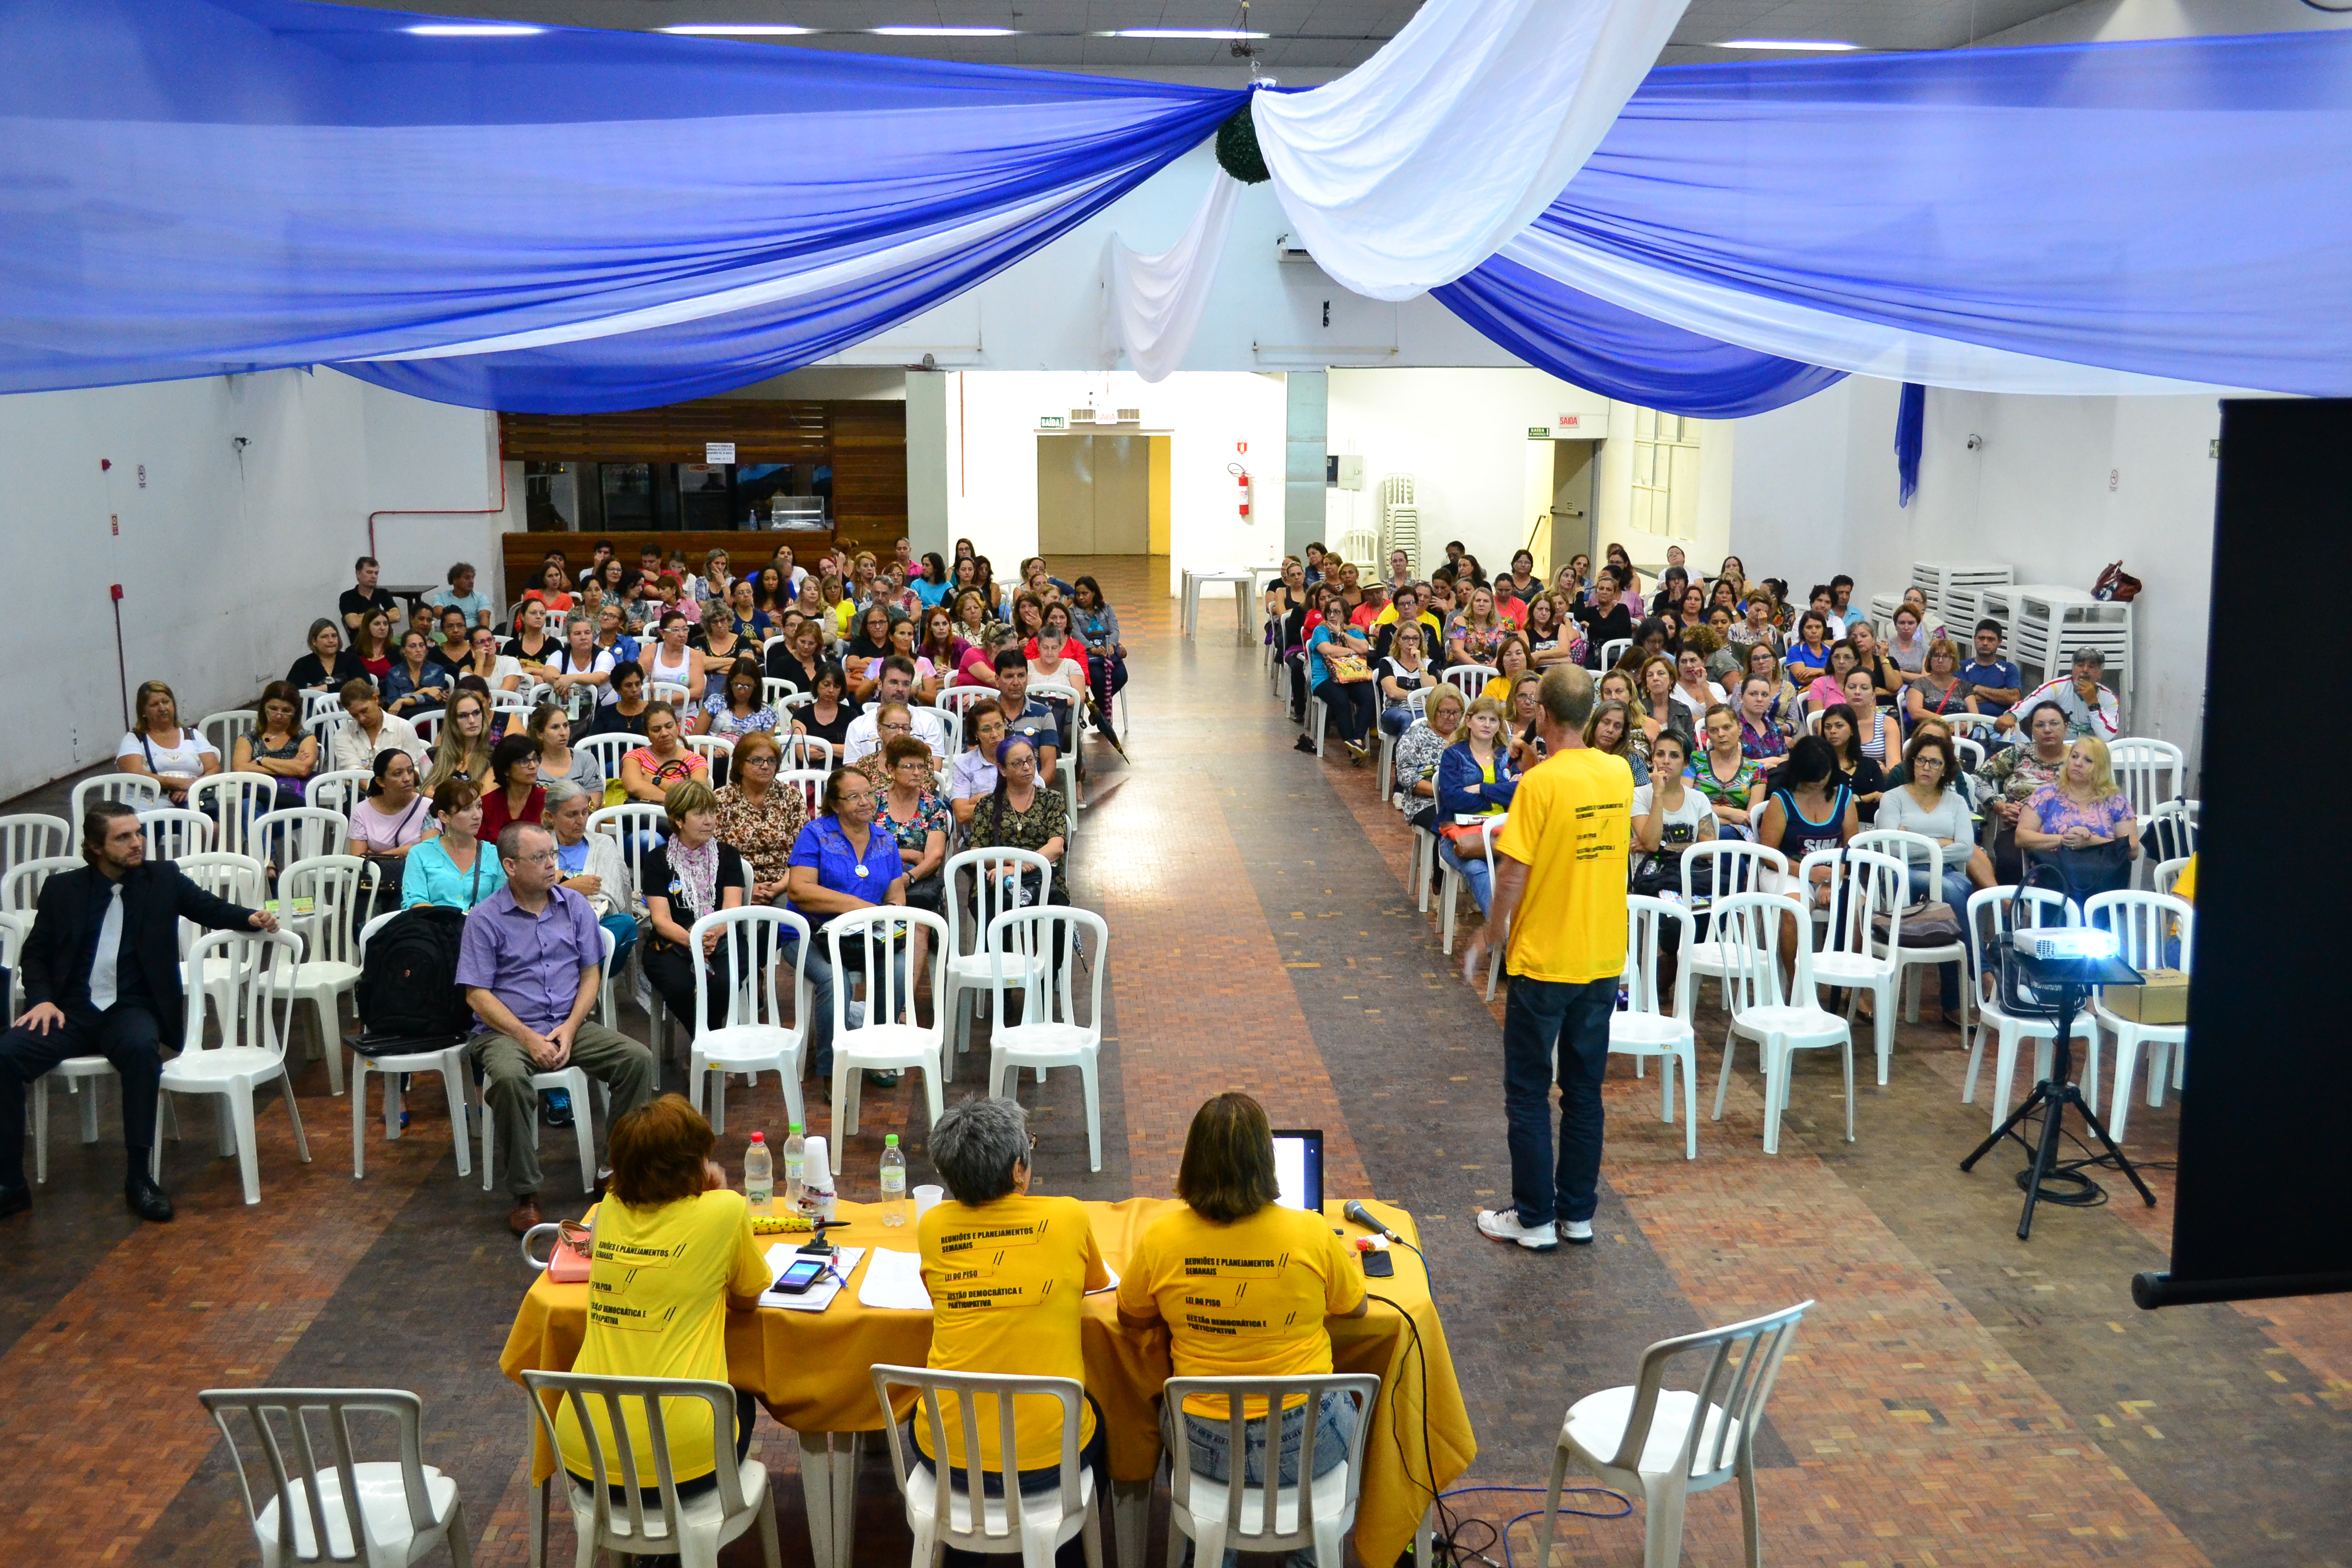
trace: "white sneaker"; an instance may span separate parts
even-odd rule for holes
[[[1512,1242],[1530,1250],[1548,1251],[1557,1248],[1559,1239],[1555,1226],[1549,1224],[1531,1228],[1523,1226],[1513,1209],[1499,1210],[1481,1210],[1477,1216],[1477,1226],[1483,1235],[1498,1241]],[[1590,1225],[1584,1228],[1590,1239]]]
[[[1560,1238],[1572,1245],[1590,1245],[1595,1237],[1591,1221],[1564,1221],[1558,1224]]]

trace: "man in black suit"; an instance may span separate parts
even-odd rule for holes
[[[172,1204],[149,1173],[163,1043],[179,1044],[184,1025],[177,926],[183,917],[208,929],[277,930],[273,915],[228,903],[201,889],[167,860],[148,866],[138,815],[119,802],[95,804],[84,816],[83,868],[56,874],[42,888],[33,929],[22,950],[21,976],[29,1008],[0,1039],[0,1218],[30,1207],[22,1163],[25,1089],[68,1056],[103,1055],[121,1075],[128,1170],[125,1199],[142,1220],[171,1220]]]

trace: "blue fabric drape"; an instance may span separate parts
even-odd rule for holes
[[[2352,31],[2307,32],[1654,69],[1584,167],[1531,230],[1688,290],[1683,322],[1790,330],[1795,310],[1868,326],[1843,363],[1858,369],[1893,331],[2148,376],[2317,395],[2352,392]],[[1789,341],[1791,331],[1751,332],[1744,342]]]
[[[1843,373],[1746,350],[1661,322],[1562,285],[1509,259],[1497,258],[1432,295],[1480,333],[1527,361],[1581,387],[1639,405],[1683,415],[1725,418],[1758,413],[1801,399],[1843,378]]]
[[[10,237],[0,284],[0,392],[79,386],[324,363],[427,398],[520,410],[579,411],[643,406],[728,389],[832,353],[964,289],[1075,225],[1209,134],[1243,100],[1232,91],[636,34],[562,30],[501,37],[420,37],[404,29],[429,17],[274,0],[20,0],[0,7],[0,47],[17,66],[0,86],[0,218]],[[600,335],[439,359],[366,360],[530,331]],[[686,317],[606,336],[632,310]]]
[[[1917,490],[1919,465],[1923,448],[1926,387],[1918,383],[1906,383],[1901,389],[1895,436],[1898,474],[1898,506],[1906,508]]]

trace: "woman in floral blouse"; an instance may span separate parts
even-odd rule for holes
[[[1433,689],[1425,700],[1424,717],[1410,725],[1399,742],[1394,755],[1396,807],[1419,826],[1424,816],[1433,821],[1436,771],[1441,755],[1459,736],[1467,700],[1456,687],[1445,685]]]
[[[856,764],[873,784],[877,794],[891,788],[895,771],[887,755],[890,742],[898,738],[916,738],[918,745],[923,743],[915,736],[911,710],[903,703],[887,703],[877,711],[877,748]],[[940,770],[935,758],[930,767],[934,774]],[[924,754],[930,755],[927,746]]]
[[[730,757],[731,781],[716,792],[719,838],[735,848],[753,867],[753,900],[772,903],[783,889],[793,848],[806,820],[805,803],[799,789],[775,786],[782,758],[782,746],[771,732],[750,732],[739,737]]]
[[[1065,861],[1067,836],[1066,805],[1061,792],[1038,786],[1035,748],[1026,736],[1015,732],[999,743],[996,759],[998,778],[994,791],[974,810],[969,842],[973,848],[1009,847],[1035,851],[1053,866],[1047,902],[1068,904]]]

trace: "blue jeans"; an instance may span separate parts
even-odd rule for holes
[[[1492,894],[1491,874],[1484,855],[1473,855],[1465,858],[1457,856],[1450,840],[1441,833],[1437,837],[1438,855],[1442,865],[1459,873],[1468,884],[1482,915],[1489,912]]]
[[[1966,872],[1948,870],[1940,873],[1941,898],[1959,917],[1966,927],[1968,902],[1975,889]],[[1956,1014],[1959,1005],[1960,964],[1946,963],[1938,966],[1940,1004],[1948,1018]]]
[[[1319,1476],[1345,1461],[1351,1438],[1360,1418],[1355,1400],[1337,1390],[1327,1393],[1319,1402],[1313,1475]],[[1230,1425],[1226,1419],[1196,1415],[1187,1412],[1183,1418],[1192,1468],[1203,1478],[1223,1482],[1231,1480]],[[1296,1486],[1304,1446],[1305,1405],[1284,1411],[1279,1430],[1278,1486]],[[1261,1416],[1244,1423],[1245,1485],[1263,1486],[1265,1479],[1267,1421]]]
[[[602,918],[598,924],[614,935],[614,942],[613,957],[606,968],[607,975],[619,973],[638,939],[639,928],[635,918],[625,912],[616,912]]]
[[[1559,1221],[1590,1221],[1595,1211],[1604,1121],[1601,1093],[1618,983],[1617,976],[1580,984],[1544,982],[1513,974],[1509,979],[1504,1033],[1504,1080],[1514,1204],[1522,1226],[1536,1227]],[[1549,1117],[1556,1045],[1560,1100],[1559,1149],[1556,1166]]]
[[[1388,707],[1381,713],[1379,721],[1381,731],[1393,738],[1402,738],[1413,721],[1412,711],[1407,704],[1398,703]]]

